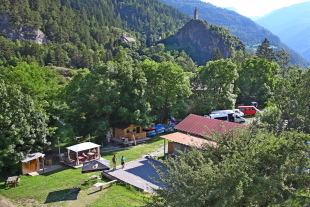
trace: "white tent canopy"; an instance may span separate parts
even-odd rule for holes
[[[98,155],[98,159],[100,159],[100,145],[90,142],[85,142],[83,143],[77,144],[66,148],[68,152],[68,158],[70,161],[70,151],[72,151],[76,152],[76,158],[77,158],[76,163],[77,165],[81,164],[79,162],[78,152],[86,150],[88,150],[92,149],[97,148]]]
[[[86,142],[82,143],[68,147],[66,149],[76,152],[78,152],[86,150],[100,147],[100,145],[90,142]]]

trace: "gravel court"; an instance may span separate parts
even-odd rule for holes
[[[160,188],[161,184],[153,180],[160,177],[159,176],[156,171],[151,164],[151,163],[156,166],[161,166],[162,164],[158,161],[151,159],[144,158],[140,158],[140,159],[126,163],[124,168],[122,170],[122,166],[117,166],[117,170],[113,170],[105,171],[105,172],[117,178],[118,179],[145,191],[146,192],[154,194],[153,189],[155,189]]]

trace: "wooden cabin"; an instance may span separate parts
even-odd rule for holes
[[[135,124],[122,124],[124,125],[119,125],[115,127],[114,132],[114,137],[117,138],[126,138],[130,141],[133,141],[138,138],[138,139],[142,139],[146,138],[146,132],[143,131],[142,127],[134,125]]]
[[[30,173],[39,171],[40,169],[40,158],[45,156],[44,155],[44,154],[37,152],[38,153],[29,154],[26,159],[22,160],[22,175],[25,175]]]

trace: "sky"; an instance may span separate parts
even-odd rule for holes
[[[202,0],[202,1],[211,3],[212,4],[219,7],[233,7],[237,10],[239,14],[249,17],[254,17],[258,16],[259,17],[269,13],[270,12],[277,9],[293,5],[298,3],[310,1],[308,0],[257,0]]]

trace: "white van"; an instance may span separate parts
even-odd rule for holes
[[[234,113],[239,116],[244,116],[244,113],[242,112],[238,109],[233,109],[231,110],[216,110],[211,112],[211,114],[229,114]]]
[[[215,110],[210,113],[212,114],[227,114],[234,113],[233,110]]]
[[[204,115],[204,117],[215,119],[219,120],[232,122],[237,123],[245,123],[245,119],[234,113],[231,113],[227,114],[223,113],[221,114],[211,114],[208,116],[209,115]]]
[[[236,114],[241,117],[242,116],[244,116],[244,113],[238,109],[233,109],[232,111]]]

